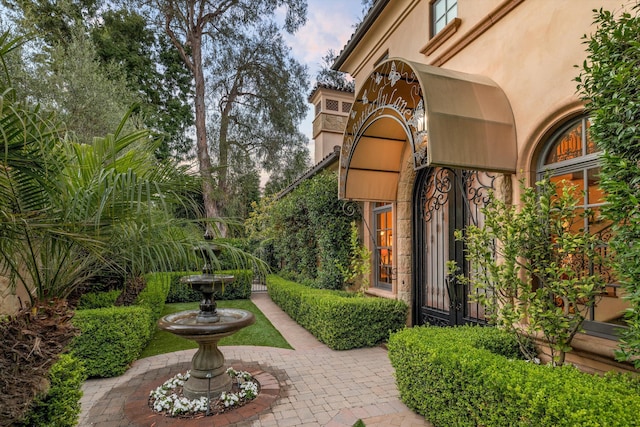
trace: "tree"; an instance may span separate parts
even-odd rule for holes
[[[318,84],[326,85],[332,88],[345,90],[353,92],[355,89],[355,81],[348,79],[346,73],[345,73],[332,69],[334,63],[338,56],[334,50],[330,49],[322,59],[321,69],[317,73],[316,80]]]
[[[474,290],[469,297],[485,306],[489,321],[512,332],[518,337],[522,349],[526,352],[526,345],[519,334],[523,331],[530,335],[541,334],[549,347],[551,360],[554,365],[563,365],[566,353],[571,350],[571,342],[605,286],[604,279],[590,270],[590,266],[602,262],[597,253],[598,237],[583,230],[584,218],[590,212],[581,212],[576,208],[580,198],[576,189],[563,182],[556,184],[545,178],[536,184],[536,188],[522,188],[520,208],[508,205],[492,195],[487,207],[483,209],[485,224],[481,227],[470,225],[456,232],[456,238],[464,241],[471,274],[458,276],[458,279],[471,284]],[[463,267],[451,262],[449,268],[452,273]]]
[[[135,12],[122,9],[119,10],[108,10],[102,13],[97,24],[90,29],[92,41],[96,47],[96,52],[102,63],[108,66],[115,64],[125,72],[128,89],[137,94],[141,101],[140,112],[145,125],[163,137],[158,154],[161,159],[170,155],[183,156],[189,152],[192,142],[186,133],[193,120],[193,115],[190,104],[191,78],[190,74],[164,34],[155,34],[141,15]]]
[[[272,167],[272,171],[264,188],[264,195],[270,195],[275,194],[284,189],[289,185],[293,183],[295,179],[301,176],[310,166],[310,159],[309,150],[304,146],[297,145],[280,152],[279,167]],[[301,140],[306,137],[300,136]]]
[[[215,50],[215,42],[227,34],[232,33],[231,29],[259,22],[271,16],[278,7],[287,6],[285,28],[291,33],[304,22],[306,14],[306,2],[302,0],[191,0],[180,2],[172,0],[151,0],[140,2],[149,7],[149,11],[155,15],[193,77],[194,91],[196,142],[196,151],[198,166],[202,179],[204,204],[207,218],[215,218],[220,215],[216,202],[212,165],[207,137],[206,120],[207,113],[205,93],[205,85],[206,81],[204,63],[213,52],[207,52],[205,41],[210,41]]]
[[[51,0],[2,0],[2,4],[15,14],[14,19],[24,28],[34,29],[36,34],[40,34],[49,46],[62,45],[63,47],[77,35],[77,28],[94,19],[102,4],[102,0],[63,0],[59,1]]]
[[[610,242],[614,255],[614,266],[630,307],[624,314],[628,328],[621,335],[621,349],[618,356],[621,360],[632,360],[636,367],[640,368],[640,262],[640,185],[640,129],[638,125],[640,121],[640,44],[637,37],[640,32],[640,5],[636,4],[630,10],[617,14],[602,9],[594,11],[596,30],[592,35],[584,37],[588,55],[577,78],[579,93],[585,102],[593,120],[590,129],[591,136],[597,145],[604,151],[603,164],[600,174],[600,184],[606,195],[607,204],[602,209],[603,216],[613,222],[614,235]]]
[[[71,33],[66,41],[49,46],[38,39],[28,39],[24,48],[15,50],[5,58],[12,80],[12,87],[16,92],[17,99],[27,99],[49,111],[56,111],[61,120],[65,123],[66,131],[73,133],[78,140],[89,144],[95,136],[103,135],[115,129],[132,104],[138,102],[139,98],[127,88],[126,77],[121,67],[114,64],[105,65],[100,63],[97,58],[95,48],[84,31],[83,26],[68,29]],[[30,27],[17,29],[21,32],[28,32]],[[133,128],[133,122],[128,127]]]
[[[41,95],[46,95],[52,79],[59,77],[65,82],[80,81],[84,87],[98,89],[87,93],[113,94],[114,90],[104,90],[105,84],[97,87],[91,85],[86,72],[91,71],[98,74],[94,79],[111,81],[120,94],[128,92],[127,96],[116,95],[115,102],[126,105],[124,110],[116,114],[117,120],[111,120],[108,129],[114,129],[119,119],[135,100],[139,105],[135,114],[144,125],[164,138],[156,153],[161,159],[171,155],[184,156],[189,152],[192,142],[188,135],[188,129],[193,120],[190,102],[191,76],[181,60],[164,35],[154,33],[140,14],[124,9],[104,9],[102,0],[65,0],[56,2],[48,0],[2,0],[14,13],[14,20],[23,32],[39,34],[42,42],[33,50],[38,53],[32,56],[28,62],[43,70],[42,74],[32,80],[27,87],[34,83],[42,88]],[[93,114],[78,114],[79,123],[96,121],[99,117]],[[50,99],[58,103],[61,92],[59,88],[51,91]],[[88,61],[97,61],[98,69],[87,67]],[[99,107],[104,102],[94,102],[88,105]],[[76,58],[78,46],[84,51]],[[105,133],[101,131],[89,136],[89,142],[91,137]],[[85,52],[90,52],[94,56],[89,58]],[[48,84],[38,85],[41,80]],[[68,125],[74,126],[68,119]]]
[[[211,145],[218,161],[217,173],[219,191],[223,194],[218,204],[220,211],[224,212],[224,205],[229,203],[228,175],[233,162],[231,156],[250,156],[255,159],[260,167],[270,173],[281,167],[282,151],[298,150],[306,147],[307,139],[298,132],[297,126],[306,113],[307,105],[304,94],[308,89],[306,69],[291,57],[290,49],[286,46],[278,28],[272,24],[265,24],[245,32],[236,31],[233,37],[219,40],[218,47],[220,51],[211,67],[210,90],[212,99],[217,103],[215,131],[209,136],[213,139]]]

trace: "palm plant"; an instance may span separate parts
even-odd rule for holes
[[[37,301],[56,297],[65,298],[78,286],[94,275],[105,270],[115,270],[122,275],[137,276],[149,271],[183,268],[194,265],[192,246],[201,236],[200,230],[193,223],[177,220],[173,214],[176,203],[189,204],[185,194],[194,194],[199,186],[180,166],[167,162],[159,164],[152,155],[155,142],[148,132],[143,130],[123,135],[124,119],[114,134],[95,139],[91,145],[77,143],[65,135],[62,125],[55,121],[55,114],[45,114],[38,108],[17,100],[10,86],[9,74],[5,72],[0,82],[0,141],[3,150],[0,165],[0,274],[10,278],[13,286],[26,288],[32,305]],[[20,39],[11,39],[6,32],[0,38],[0,61],[4,67],[5,56],[20,45]]]

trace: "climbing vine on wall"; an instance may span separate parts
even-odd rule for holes
[[[350,258],[350,246],[351,222],[358,219],[345,210],[345,202],[338,199],[337,174],[333,172],[324,172],[310,179],[304,181],[293,191],[278,199],[274,197],[263,199],[260,204],[254,204],[254,210],[246,224],[251,238],[260,241],[265,257],[270,258],[270,265],[287,278],[316,287],[331,289],[343,289],[345,280],[339,266],[347,263]]]

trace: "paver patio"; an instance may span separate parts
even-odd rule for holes
[[[263,293],[255,293],[251,299],[295,349],[291,350],[268,347],[244,346],[221,346],[227,365],[252,372],[261,383],[262,389],[259,398],[247,405],[230,413],[192,420],[169,418],[156,415],[147,407],[148,392],[170,377],[187,369],[195,349],[154,356],[136,361],[126,373],[116,378],[88,380],[83,387],[82,409],[79,426],[113,427],[140,426],[325,426],[333,427],[351,426],[360,418],[368,427],[381,426],[431,426],[424,418],[412,412],[399,400],[392,369],[385,349],[381,347],[343,351],[332,351],[293,321]]]

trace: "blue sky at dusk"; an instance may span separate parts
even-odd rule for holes
[[[353,33],[355,23],[360,20],[362,13],[362,5],[360,0],[308,0],[308,10],[307,23],[293,36],[287,35],[286,39],[292,49],[293,55],[303,64],[307,65],[312,86],[315,81],[315,77],[322,63],[322,58],[330,48],[339,53]],[[309,108],[306,119],[301,123],[300,130],[308,137],[311,142],[313,111]]]

